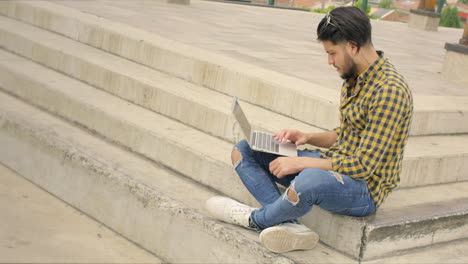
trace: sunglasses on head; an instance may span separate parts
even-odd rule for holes
[[[325,16],[326,20],[326,24],[323,26],[326,27],[329,25],[331,25],[338,28],[338,26],[331,22],[331,15],[329,11]]]

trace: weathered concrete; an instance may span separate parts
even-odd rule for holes
[[[2,71],[0,86],[33,104],[38,105],[60,116],[64,117],[104,136],[188,176],[199,182],[212,187],[241,201],[255,205],[256,203],[247,192],[231,168],[229,157],[231,144],[200,132],[109,95],[93,88],[11,54],[0,52],[0,67]],[[364,242],[367,248],[383,243],[378,239],[368,241],[363,235],[379,234],[389,229],[395,234],[383,244],[383,248],[361,256],[379,256],[399,249],[399,241],[414,239],[405,235],[413,227],[405,228],[401,226],[409,222],[424,223],[424,226],[433,225],[433,214],[423,215],[419,214],[406,218],[403,213],[398,214],[398,211],[405,211],[406,205],[403,199],[402,205],[391,209],[389,214],[378,214],[377,219],[345,217],[333,214],[317,208],[307,217],[303,219],[305,223],[314,227],[321,236],[323,242],[357,258],[363,253]],[[460,159],[457,166],[441,166],[447,170],[452,169],[456,171],[467,163]],[[413,189],[396,191],[395,195],[412,195]],[[394,214],[398,215],[393,222],[381,222]],[[446,216],[450,219],[457,210],[449,210]],[[420,184],[417,180],[424,182],[427,175],[410,182]],[[443,233],[446,223],[441,223],[439,231]],[[446,235],[450,238],[467,232]],[[425,240],[419,245],[430,245],[430,241]],[[363,228],[367,228],[368,232],[363,234]],[[463,145],[459,142],[455,142],[458,146]],[[441,153],[441,158],[448,153]],[[430,174],[431,167],[427,165]],[[324,226],[320,223],[330,223]],[[164,155],[170,151],[171,155]],[[441,142],[440,138],[435,142]]]
[[[468,240],[461,240],[459,241],[455,241],[451,243],[447,243],[435,245],[431,247],[410,251],[403,255],[395,255],[385,258],[377,260],[362,262],[360,263],[367,264],[375,264],[394,263],[417,264],[427,264],[432,263],[436,264],[443,263],[468,263],[468,257],[466,253],[466,249],[468,248]]]
[[[446,51],[442,72],[443,76],[448,80],[468,84],[468,74],[467,76],[468,68],[468,46],[459,44],[446,43],[445,47]]]
[[[4,40],[0,45],[14,52],[53,69],[102,89],[131,102],[169,117],[213,135],[234,143],[238,135],[233,132],[233,117],[230,112],[232,97],[205,88],[115,56],[59,36],[7,19],[0,17],[4,29],[14,29],[24,33],[20,35],[11,34],[0,30]],[[314,132],[323,130],[247,103],[243,106],[253,127],[275,132],[286,127],[295,127],[302,130]],[[64,51],[63,47],[68,47]]]
[[[180,199],[202,206],[199,201],[215,194],[165,170],[100,140],[47,115],[8,96],[0,95],[1,104],[0,121],[0,140],[3,149],[8,150],[0,152],[2,162],[37,184],[91,216],[169,262],[184,263],[217,263],[222,261],[230,263],[251,262],[291,263],[288,259],[268,252],[257,242],[234,230],[201,214],[199,210],[187,207]],[[178,201],[166,195],[166,191],[173,195],[177,193]],[[24,160],[24,153],[28,153],[28,158]]]
[[[434,12],[419,10],[411,10],[408,25],[410,28],[414,28],[423,30],[432,31],[437,31],[438,29],[439,24],[440,20],[440,14],[438,14]]]
[[[161,3],[171,4],[186,5],[190,5],[190,0],[155,0],[153,1],[163,2]]]
[[[132,243],[106,227],[73,208],[33,184],[14,172],[0,164],[0,209],[2,213],[2,224],[0,228],[0,263],[154,263],[164,263],[160,259]]]
[[[316,39],[315,29],[323,14],[233,5],[195,0],[190,8],[177,8],[173,6],[153,4],[146,0],[117,1],[109,0],[100,1],[91,5],[81,1],[59,1],[53,2],[113,21],[159,35],[167,39],[173,40],[223,55],[264,68],[296,77],[333,90],[339,90],[342,80],[338,77],[334,67],[326,65],[326,55],[321,44]],[[436,95],[467,96],[468,92],[462,85],[450,83],[441,78],[440,72],[445,52],[443,46],[448,41],[458,41],[463,30],[441,27],[437,33],[408,28],[407,24],[376,20],[371,20],[373,28],[373,41],[376,48],[384,50],[385,54],[405,77],[408,81],[413,92],[417,95]]]
[[[301,80],[223,56],[191,47],[166,39],[117,23],[103,20],[88,14],[82,13],[46,2],[4,2],[2,9],[4,13],[16,18],[21,19],[107,51],[139,62],[143,64],[175,75],[190,81],[224,93],[237,96],[242,99],[313,125],[329,129],[334,128],[338,122],[337,108],[338,102],[338,92]],[[460,133],[468,130],[468,107],[465,103],[458,104],[450,97],[434,97],[430,101],[436,101],[439,108],[430,110],[424,107],[420,110],[421,105],[416,103],[415,121],[411,133],[415,135],[445,133]],[[450,122],[446,120],[455,120],[458,122]],[[115,28],[119,28],[119,32],[115,32]]]
[[[218,191],[207,190],[196,182],[202,183],[249,204],[255,204],[231,169],[229,154],[232,145],[222,139],[232,140],[227,129],[218,131],[202,122],[204,113],[218,113],[221,121],[227,116],[230,99],[227,95],[237,95],[252,103],[276,111],[303,121],[313,113],[310,123],[323,122],[324,128],[336,121],[329,107],[337,108],[337,92],[309,82],[216,54],[197,49],[118,23],[42,1],[2,1],[0,5],[0,12],[65,35],[71,40],[1,17],[0,42],[2,46],[21,55],[122,97],[125,101],[13,55],[1,51],[0,80],[2,88],[23,99],[77,124],[166,166],[155,172],[151,161],[136,161],[127,151],[120,151],[99,140],[76,135],[73,128],[30,108],[16,105],[16,101],[7,95],[0,102],[2,126],[0,140],[8,151],[0,153],[1,158],[61,197],[67,197],[79,207],[145,247],[172,262],[207,262],[211,261],[244,262],[278,262],[321,260],[325,262],[350,262],[334,251],[319,247],[319,252],[293,252],[282,258],[265,251],[258,243],[255,233],[224,225],[203,215],[203,202]],[[427,188],[403,189],[391,195],[399,199],[386,202],[377,215],[366,218],[342,217],[317,208],[303,220],[306,224],[315,228],[324,242],[357,259],[366,260],[398,253],[412,247],[418,247],[465,237],[467,229],[465,183],[457,183],[462,191],[452,191],[440,186],[428,193]],[[410,186],[466,180],[467,136],[411,137],[406,154],[402,186]],[[465,132],[467,100],[463,97],[439,97],[415,96],[416,104],[415,131],[420,134]],[[72,41],[77,40],[153,68],[163,70],[192,82],[188,84],[144,67]],[[195,83],[227,94],[210,91],[215,97],[205,96]],[[133,104],[134,103],[167,115],[191,126],[184,125]],[[195,237],[208,245],[194,261],[193,255],[199,253],[199,242]],[[190,105],[197,112],[193,120],[183,115],[192,109],[185,105]],[[177,91],[151,88],[161,82]],[[443,194],[432,199],[414,199],[439,192]],[[175,245],[180,243],[186,255],[178,255]],[[173,101],[174,97],[180,109],[166,109]],[[188,180],[169,170],[177,171],[197,181]],[[215,138],[193,128],[199,127],[204,131],[221,137]],[[132,1],[132,5],[138,6],[149,1]],[[333,252],[333,258],[324,257],[323,252]],[[300,113],[291,108],[292,102],[301,109]],[[78,187],[72,193],[68,184],[73,184]],[[32,161],[20,159],[30,153]],[[124,10],[114,6],[111,13]],[[163,246],[159,241],[169,241],[169,246]],[[152,105],[154,98],[165,99]],[[34,175],[41,170],[45,178]],[[445,193],[449,191],[454,195],[449,199]],[[260,127],[267,126],[257,121],[253,121]],[[63,4],[82,5],[72,1]],[[421,104],[423,98],[432,104]],[[247,109],[257,107],[245,103]],[[170,7],[156,5],[163,9]]]
[[[307,215],[303,221],[309,225],[320,234],[334,233],[334,236],[328,236],[321,241],[363,260],[367,260],[379,257],[390,256],[397,252],[460,238],[464,238],[468,228],[468,214],[467,199],[468,183],[456,183],[442,186],[434,186],[402,190],[393,193],[381,207],[377,214],[363,218],[349,217],[333,214],[320,209],[321,212]],[[330,225],[323,225],[324,221]],[[358,230],[363,233],[356,232],[352,230]],[[338,221],[340,225],[335,226]],[[320,220],[316,217],[320,216]]]
[[[217,189],[238,199],[242,197],[248,197],[248,191],[243,188],[242,184],[231,168],[229,153],[232,148],[232,144],[214,137],[209,136],[199,131],[140,107],[134,105],[76,81],[60,75],[52,71],[30,65],[34,68],[30,72],[41,72],[32,78],[44,78],[42,83],[31,82],[23,76],[19,78],[2,71],[1,86],[18,96],[49,111],[78,123],[85,127],[102,135],[110,140],[123,145],[154,160],[199,182]],[[15,61],[7,60],[7,64],[14,65]],[[214,175],[224,175],[224,177],[214,177]],[[54,89],[45,89],[49,86]],[[64,86],[63,82],[69,84]]]
[[[14,55],[1,52],[2,84],[3,88],[29,101],[57,114],[79,123],[102,135],[152,159],[162,163],[198,181],[220,190],[238,199],[249,196],[232,171],[229,154],[233,145],[212,137],[166,118],[157,116],[152,113],[118,100],[81,83],[34,64]],[[468,176],[463,172],[468,169],[467,154],[468,136],[448,137],[410,137],[405,156],[401,186],[406,187],[466,180]],[[257,108],[244,103],[247,115],[256,121],[253,127],[274,131],[286,127],[294,127],[308,131],[313,131],[313,127],[308,127],[304,124],[283,118],[268,115],[268,111]],[[197,106],[205,105],[216,106],[220,109],[225,122],[233,119],[228,110],[231,98],[215,94],[209,97],[219,99],[211,103],[203,101],[189,105],[194,108],[174,107],[175,113],[185,114],[193,112],[203,114],[206,110],[200,111]],[[175,155],[168,157],[158,154],[165,148],[178,149],[179,154],[196,166],[191,165],[185,166],[178,163],[179,156]],[[141,96],[132,97],[143,104],[153,105],[153,103],[164,102],[163,108],[168,108],[173,101],[163,102],[171,98],[164,97],[160,100],[157,92],[148,92],[156,98],[153,100],[138,100]],[[180,94],[180,104],[207,95],[204,93],[196,94],[194,89],[186,96]],[[125,89],[127,82],[118,83],[118,81],[110,82],[109,87]],[[219,128],[202,115],[201,122]],[[211,175],[225,175],[226,182],[217,180]],[[161,124],[166,124],[171,130],[161,129]],[[56,68],[64,69],[67,65],[56,64]],[[136,120],[133,116],[137,111],[141,121]],[[154,79],[155,84],[165,80]],[[127,89],[130,94],[137,89]],[[197,144],[193,143],[195,137],[199,139]],[[48,56],[49,61],[54,61],[52,56]],[[185,99],[191,94],[193,99]],[[69,87],[60,84],[69,83]],[[133,131],[134,137],[127,131]],[[166,114],[174,112],[162,111]],[[226,130],[231,133],[232,129]],[[155,128],[157,123],[159,128]]]
[[[217,221],[205,216],[204,201],[216,193],[123,149],[119,148],[47,114],[23,103],[12,97],[0,93],[0,143],[5,151],[0,151],[0,160],[25,177],[101,222],[138,244],[169,262],[180,263],[294,263],[293,258],[300,262],[317,261],[321,263],[357,263],[327,247],[320,245],[314,250],[291,253],[289,257],[269,252],[258,242],[258,233]],[[24,153],[28,153],[28,159],[24,159]]]

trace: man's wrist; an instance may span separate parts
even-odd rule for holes
[[[325,170],[332,170],[332,163],[331,159],[316,158],[310,157],[298,157],[300,158],[299,167],[301,171],[308,168],[315,168]]]
[[[306,136],[306,143],[309,144],[313,145],[312,141],[313,137],[314,134],[312,133],[307,133]]]

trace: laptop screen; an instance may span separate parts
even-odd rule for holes
[[[251,127],[236,97],[233,98],[232,108],[232,112],[242,131],[247,139],[251,138],[250,137],[251,131]]]

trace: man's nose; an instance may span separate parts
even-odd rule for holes
[[[334,61],[332,56],[330,55],[328,55],[328,64],[330,65],[334,64]]]

